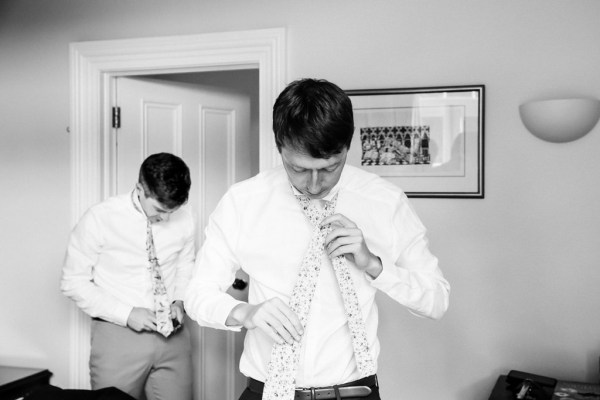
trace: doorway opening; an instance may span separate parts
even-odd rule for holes
[[[262,171],[280,163],[271,131],[271,109],[275,99],[286,83],[285,32],[283,28],[261,30],[203,34],[197,35],[72,43],[70,47],[71,109],[70,131],[71,135],[71,178],[72,196],[71,218],[73,226],[87,208],[105,198],[114,191],[114,155],[111,151],[113,130],[110,120],[115,77],[147,75],[172,76],[180,74],[192,74],[253,69],[258,71],[258,170]],[[73,306],[70,327],[71,342],[70,357],[70,386],[74,388],[89,388],[89,317]],[[235,378],[231,377],[222,398],[234,400]],[[229,362],[227,369],[237,368],[231,348],[225,348]],[[211,387],[204,382],[205,377],[200,374],[197,387]],[[198,393],[199,400],[207,399],[208,393]]]
[[[194,212],[197,227],[196,248],[200,248],[209,216],[230,185],[257,174],[259,168],[258,101],[258,69],[200,72],[115,77],[114,105],[119,109],[119,126],[112,131],[111,159],[115,160],[114,171],[111,175],[111,196],[130,192],[138,178],[139,165],[150,154],[168,152],[181,157],[189,167],[192,183],[188,204]],[[246,379],[236,367],[243,347],[244,334],[199,327],[195,322],[188,320],[186,324],[191,332],[193,361],[195,369],[194,391],[197,399],[209,397],[205,390],[210,389],[210,395],[225,399],[238,398],[246,385]],[[238,300],[247,301],[247,291],[230,288],[229,293]],[[237,278],[248,281],[247,275],[238,270]]]

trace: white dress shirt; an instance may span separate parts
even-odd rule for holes
[[[64,294],[72,299],[87,314],[124,326],[133,307],[142,307],[154,310],[154,305],[151,276],[146,245],[146,236],[147,218],[141,211],[141,207],[134,189],[133,193],[112,197],[90,208],[82,217],[72,231],[64,262],[61,289]],[[186,287],[190,279],[195,257],[195,222],[189,207],[185,205],[170,215],[169,220],[152,224],[153,238],[162,276],[170,301],[183,300]]]
[[[237,269],[242,268],[249,276],[249,304],[257,304],[277,296],[288,304],[298,271],[312,234],[312,228],[295,196],[283,167],[277,167],[231,187],[210,217],[204,244],[197,257],[195,271],[187,291],[185,302],[188,314],[202,325],[221,329],[240,330],[224,324],[232,309],[240,302],[225,292],[233,282]],[[430,254],[424,228],[401,190],[378,176],[346,164],[338,183],[332,192],[338,191],[336,212],[345,215],[361,229],[370,251],[381,258],[384,271],[374,280],[348,260],[366,325],[367,337],[372,357],[376,360],[380,350],[377,334],[378,316],[375,294],[379,289],[418,315],[433,318],[440,318],[448,308],[449,286],[438,266],[437,258]],[[323,253],[323,262],[303,338],[296,380],[296,387],[317,387],[348,382],[361,378],[355,361],[341,294],[329,258]],[[265,382],[273,340],[259,329],[247,331],[239,368],[244,375]]]

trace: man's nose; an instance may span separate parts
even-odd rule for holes
[[[316,171],[312,171],[310,176],[308,185],[307,186],[307,190],[312,194],[318,194],[321,190],[321,184],[319,175],[318,171],[314,170]]]

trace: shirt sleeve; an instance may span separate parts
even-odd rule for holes
[[[438,259],[430,252],[426,235],[426,230],[406,199],[396,208],[393,219],[393,239],[394,247],[392,251],[381,255],[383,271],[376,279],[372,280],[372,285],[378,289],[384,292],[396,301],[405,306],[415,315],[436,319],[440,319],[447,310],[449,302],[450,285],[443,275],[438,265]]]
[[[226,194],[210,217],[206,230],[205,241],[197,256],[192,278],[186,292],[185,300],[186,310],[189,316],[203,326],[221,329],[240,331],[241,326],[226,326],[226,321],[232,309],[242,302],[229,295],[226,291],[234,281],[236,272],[240,267],[233,251],[239,232],[236,209],[230,195]]]
[[[97,317],[126,327],[128,317],[133,307],[117,299],[95,284],[93,272],[104,242],[101,226],[94,211],[88,209],[71,233],[62,272],[61,287],[62,293],[73,300],[79,308],[92,317]]]
[[[190,211],[189,216],[189,225],[188,234],[184,245],[178,256],[177,269],[174,285],[173,300],[184,300],[187,287],[190,281],[195,260],[195,236],[196,230],[193,216]]]

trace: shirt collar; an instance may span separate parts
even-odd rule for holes
[[[136,211],[146,218],[148,218],[147,217],[142,207],[138,196],[136,196],[136,189],[135,187],[131,193],[130,197],[132,204]]]

